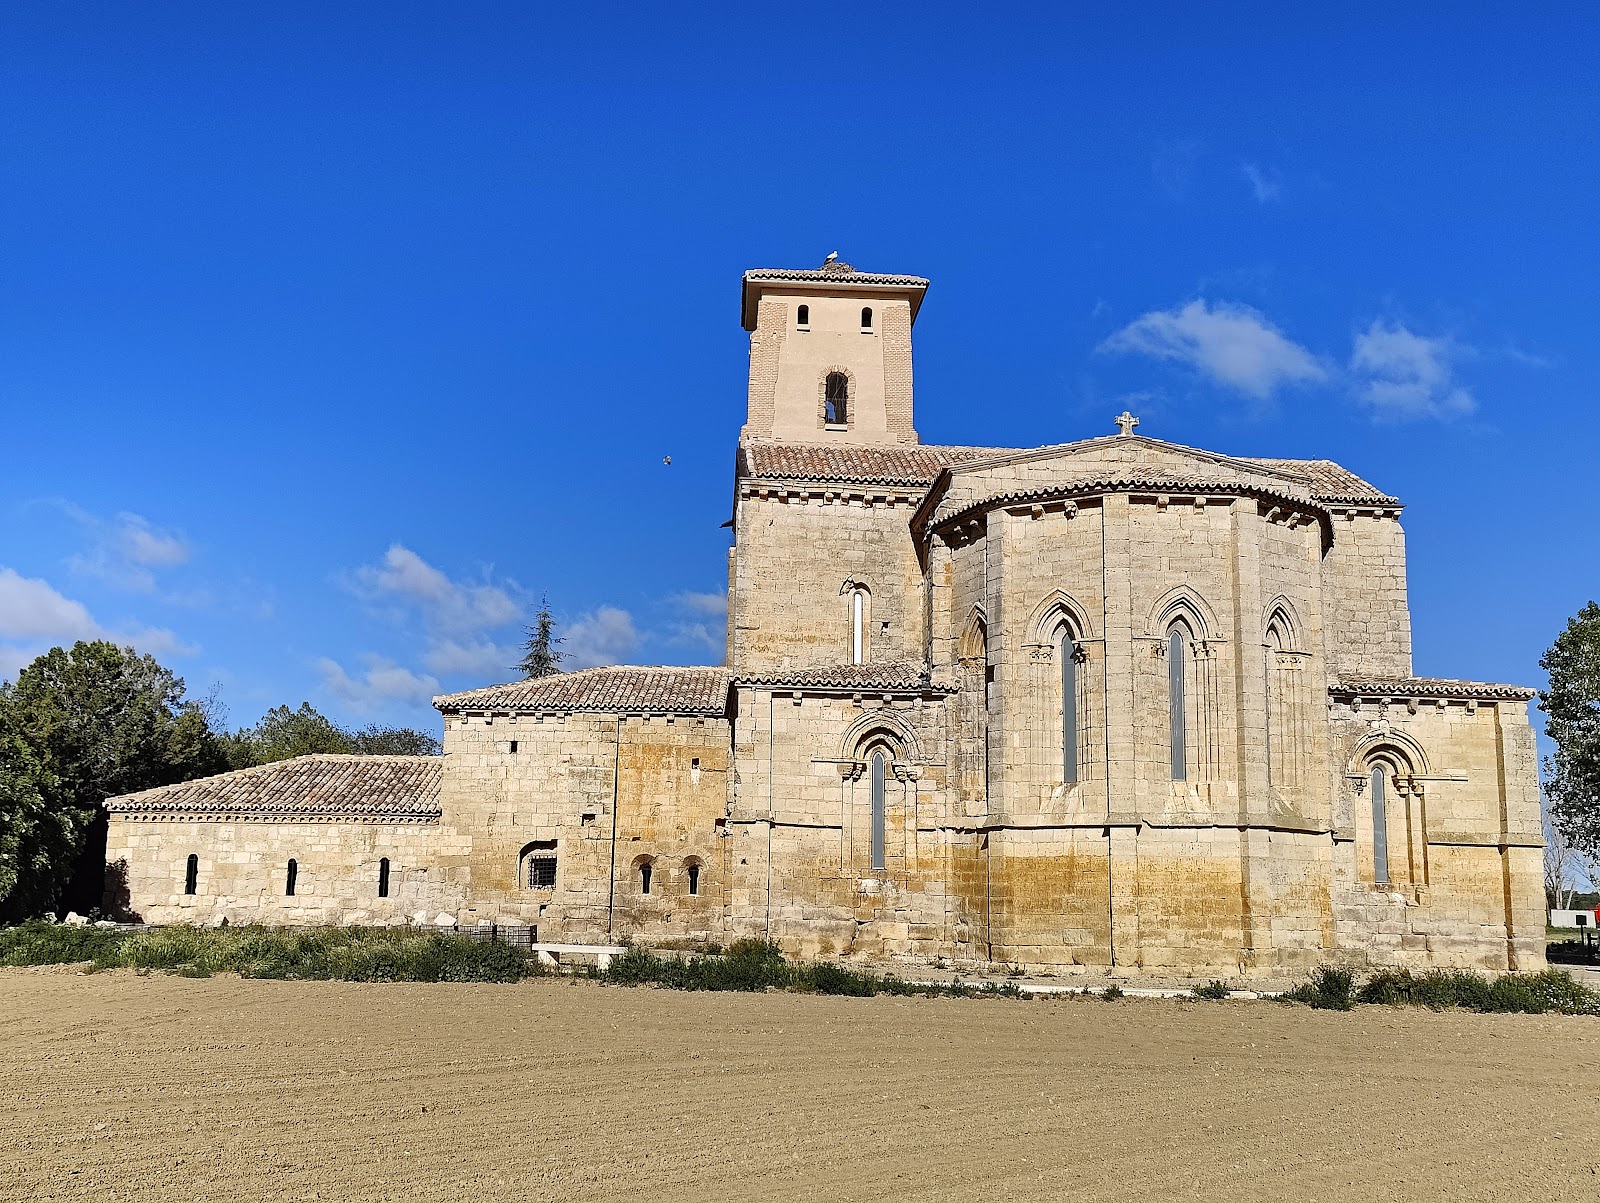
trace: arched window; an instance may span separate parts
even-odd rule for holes
[[[861,312],[861,327],[864,332],[871,332],[873,324],[873,310],[869,307],[864,307]]]
[[[1187,780],[1186,726],[1186,631],[1175,625],[1168,637],[1169,707],[1169,722],[1171,757],[1171,776],[1174,781]]]
[[[185,877],[184,890],[185,895],[194,895],[197,891],[198,865],[198,858],[196,854],[191,854],[187,857]]]
[[[1388,884],[1390,880],[1387,839],[1387,799],[1386,795],[1387,775],[1383,765],[1376,765],[1371,772],[1370,785],[1372,803],[1373,833],[1374,881],[1379,884]]]
[[[645,862],[639,866],[640,888],[641,893],[647,895],[651,893],[653,873],[653,867],[651,863]]]
[[[1077,659],[1078,646],[1068,630],[1063,629],[1060,640],[1059,651],[1061,666],[1061,723],[1063,782],[1069,784],[1078,781],[1078,725],[1077,704],[1078,700]]]
[[[798,328],[803,329],[807,328],[809,324],[809,306],[805,304],[798,305],[796,317]]]
[[[695,861],[689,861],[686,866],[688,885],[688,894],[698,896],[701,870],[701,865]]]
[[[285,886],[285,895],[289,897],[295,896],[297,883],[298,867],[296,859],[292,858],[287,863]]]
[[[885,869],[886,821],[886,782],[888,758],[885,752],[880,749],[871,754],[871,869],[878,870]]]
[[[830,372],[825,379],[825,424],[831,426],[842,426],[849,424],[849,378],[843,372]]]
[[[866,621],[866,606],[867,590],[860,588],[852,590],[850,619],[851,623],[851,663],[859,665],[865,663]]]
[[[385,898],[389,897],[390,875],[390,859],[386,857],[380,860],[379,866],[378,889],[378,897]]]

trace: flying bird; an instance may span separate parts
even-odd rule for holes
[[[670,465],[672,461],[670,455],[664,457],[663,461],[664,465]]]

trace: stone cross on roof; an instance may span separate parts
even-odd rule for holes
[[[1139,425],[1139,419],[1132,415],[1130,411],[1126,410],[1115,419],[1121,435],[1131,435],[1135,427]]]

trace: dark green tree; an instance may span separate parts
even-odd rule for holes
[[[1540,694],[1539,705],[1546,715],[1546,732],[1557,747],[1554,755],[1545,763],[1552,818],[1578,853],[1590,858],[1600,856],[1600,607],[1591,601],[1573,617],[1539,662],[1549,675],[1549,687]]]
[[[525,679],[535,679],[557,674],[561,672],[560,664],[565,654],[559,650],[559,645],[565,641],[555,634],[555,620],[548,606],[548,599],[546,595],[541,601],[541,607],[535,616],[533,625],[526,626],[525,655],[517,667]]]
[[[184,698],[184,682],[152,658],[103,640],[50,650],[20,671],[15,682],[0,686],[0,760],[5,764],[6,792],[27,827],[8,866],[17,875],[10,891],[0,898],[0,917],[15,918],[56,906],[89,911],[100,904],[103,883],[106,797],[204,776],[227,767],[224,750],[200,704]]]
[[[320,713],[307,702],[295,711],[284,705],[269,710],[255,727],[241,730],[225,738],[230,766],[239,768],[318,753],[381,755],[438,755],[441,749],[435,736],[419,730],[373,724],[359,731],[345,728]]]

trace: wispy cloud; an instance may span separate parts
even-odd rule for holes
[[[84,603],[65,596],[43,579],[24,577],[11,568],[0,566],[0,647],[0,678],[11,679],[17,670],[50,647],[84,640],[103,639],[133,647],[138,651],[154,655],[190,655],[199,649],[182,641],[169,629],[137,626],[109,628],[96,621]]]
[[[443,676],[463,675],[500,680],[514,675],[514,667],[524,654],[518,645],[507,643],[498,643],[486,638],[466,640],[443,640],[429,647],[423,657],[423,663],[429,671]]]
[[[396,543],[387,550],[380,564],[361,567],[354,575],[355,590],[372,600],[397,601],[418,607],[431,627],[444,632],[465,633],[503,626],[518,619],[524,607],[512,596],[516,584],[509,582],[504,586],[488,581],[478,583],[454,580],[405,546]]]
[[[1308,350],[1287,337],[1260,312],[1247,306],[1222,303],[1210,304],[1201,298],[1176,309],[1148,312],[1106,339],[1098,349],[1103,352],[1142,354],[1184,364],[1216,383],[1258,400],[1266,400],[1284,386],[1323,382],[1328,373]]]
[[[1250,186],[1257,204],[1266,205],[1282,199],[1283,187],[1281,175],[1276,169],[1264,169],[1253,162],[1242,162],[1240,170]]]
[[[716,654],[718,663],[725,657],[728,601],[726,593],[707,593],[683,592],[668,598],[668,606],[676,613],[676,617],[668,622],[666,632],[667,642],[701,649],[709,655]]]
[[[317,661],[317,667],[329,692],[359,712],[368,713],[396,703],[414,704],[428,701],[439,692],[439,681],[430,675],[420,675],[381,657],[367,656],[365,669],[354,677],[338,662],[325,658]]]
[[[156,591],[156,571],[185,564],[191,556],[191,545],[181,533],[158,527],[139,514],[124,511],[107,520],[71,504],[63,504],[62,509],[89,534],[91,543],[88,549],[69,558],[68,565],[74,572],[98,579],[116,588],[131,592],[152,593]]]
[[[562,650],[565,654],[563,668],[576,669],[622,663],[634,652],[640,641],[632,615],[627,611],[613,606],[602,606],[577,619],[567,629]]]
[[[1402,325],[1376,320],[1363,332],[1356,334],[1350,367],[1355,394],[1379,420],[1464,417],[1476,411],[1476,402],[1469,390],[1455,381],[1454,361],[1468,351],[1447,338],[1431,338],[1419,335]]]

